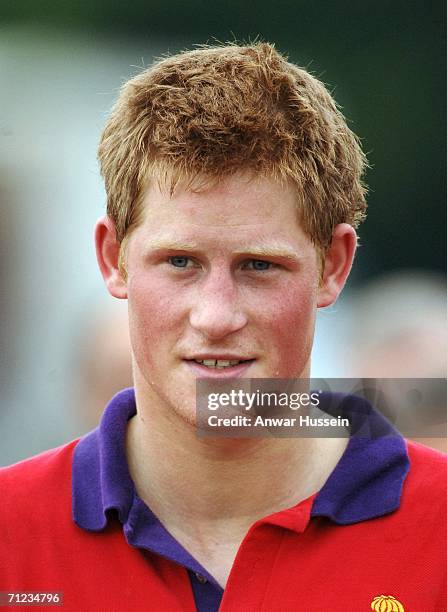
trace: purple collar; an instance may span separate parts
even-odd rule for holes
[[[337,412],[349,415],[355,431],[341,459],[325,484],[316,497],[312,509],[312,516],[324,516],[339,524],[351,524],[387,514],[399,508],[403,484],[409,469],[409,463],[405,440],[387,421],[364,400],[354,396],[339,396],[329,393],[326,397],[327,405],[324,409],[331,413]],[[112,398],[106,409],[99,427],[82,438],[75,449],[73,463],[73,519],[79,527],[92,531],[100,531],[107,526],[109,511],[116,510],[120,521],[124,527],[143,504],[136,494],[127,466],[125,447],[125,433],[128,420],[136,413],[134,389],[125,389]],[[155,533],[161,524],[146,506],[151,523]]]
[[[125,435],[128,421],[136,412],[134,389],[130,388],[122,391],[113,397],[107,406],[99,426],[81,439],[75,449],[73,461],[73,520],[82,528],[92,531],[100,531],[107,526],[107,512],[113,509],[117,510],[120,522],[124,524],[127,520],[134,496],[134,486],[128,470],[125,446]]]
[[[99,427],[83,437],[75,448],[73,462],[73,520],[79,527],[91,531],[102,531],[107,525],[110,513],[117,512],[126,540],[130,545],[152,551],[188,568],[198,611],[218,610],[223,590],[213,577],[184,549],[164,527],[143,501],[138,497],[128,470],[125,448],[125,437],[127,422],[136,412],[135,398],[133,389],[125,389],[112,398],[106,409]],[[196,576],[206,579],[206,585],[199,582]]]
[[[351,428],[351,436],[345,452],[314,501],[311,516],[324,516],[341,525],[352,524],[388,514],[399,508],[403,485],[410,466],[406,443],[401,434],[377,411],[365,400],[357,396],[337,394],[326,394],[321,408],[330,414],[349,417]]]

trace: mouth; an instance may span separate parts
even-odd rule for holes
[[[222,376],[237,377],[242,375],[250,366],[255,360],[253,359],[221,358],[216,358],[209,357],[201,359],[185,359],[186,363],[200,376],[204,377],[211,376]]]
[[[209,368],[215,368],[220,369],[232,367],[240,364],[241,363],[245,363],[251,360],[227,359],[219,359],[204,359],[202,360],[198,359],[194,359],[195,362],[201,365],[203,365]]]

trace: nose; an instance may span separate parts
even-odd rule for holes
[[[197,289],[193,306],[190,311],[190,325],[209,339],[218,340],[244,328],[247,323],[247,318],[239,302],[238,289],[229,271],[209,275]]]

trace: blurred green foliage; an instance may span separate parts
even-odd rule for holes
[[[444,106],[446,99],[446,25],[447,3],[425,1],[358,1],[286,0],[249,2],[245,0],[230,0],[210,3],[202,0],[134,0],[128,3],[103,0],[68,0],[62,1],[38,0],[4,1],[0,3],[0,23],[35,23],[82,30],[94,36],[103,34],[157,42],[172,41],[171,51],[215,40],[246,40],[258,37],[273,42],[294,61],[307,67],[329,85],[351,122],[352,129],[361,136],[372,166],[367,178],[370,187],[368,220],[360,233],[365,247],[360,250],[359,263],[363,277],[398,267],[419,267],[447,271],[447,253],[445,235],[447,216],[444,192],[445,143],[447,138]]]

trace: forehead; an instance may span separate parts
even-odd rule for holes
[[[156,184],[151,184],[143,196],[142,203],[143,211],[141,224],[137,230],[140,234],[146,234],[151,243],[169,238],[176,241],[195,241],[202,237],[217,241],[228,240],[238,242],[255,238],[260,242],[267,240],[271,243],[279,240],[302,241],[307,238],[300,224],[297,193],[292,184],[281,183],[264,177],[252,177],[243,174],[229,177],[211,186],[195,191],[178,187],[172,196]]]

